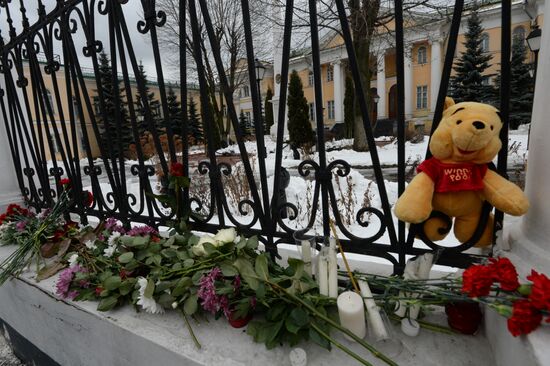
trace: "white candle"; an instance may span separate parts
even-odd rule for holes
[[[409,259],[406,264],[403,277],[406,280],[417,279],[417,274],[419,266],[419,261]],[[407,311],[407,303],[404,301],[398,301],[396,306],[397,308],[394,314],[402,318],[405,316]],[[407,296],[407,294],[401,291],[399,293],[399,298],[403,298]]]
[[[320,294],[327,296],[329,295],[328,288],[328,264],[327,260],[326,251],[323,249],[318,256],[318,263],[316,276]]]
[[[416,262],[419,262],[417,274],[418,279],[428,279],[433,262],[434,257],[432,253],[426,253],[418,258]],[[411,306],[409,313],[409,319],[417,319],[421,308],[422,307],[418,304]],[[418,294],[413,298],[419,298]]]
[[[381,316],[379,308],[373,298],[373,296],[367,281],[359,280],[358,282],[361,292],[368,314],[369,325],[372,329],[372,333],[377,341],[384,340],[389,338],[388,333],[385,326]]]
[[[311,242],[308,240],[302,240],[301,243],[301,250],[302,260],[304,263],[304,269],[306,273],[311,276],[312,274],[312,255]]]
[[[336,245],[336,241],[334,238],[330,238],[330,243],[328,255],[328,293],[330,297],[334,298],[338,298],[338,281],[337,264]]]
[[[339,295],[337,299],[337,304],[340,322],[341,326],[349,330],[360,338],[364,338],[366,331],[364,308],[363,300],[361,296],[354,292],[350,291],[346,291]],[[347,335],[346,337],[351,340]]]

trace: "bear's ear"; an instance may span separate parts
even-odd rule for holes
[[[448,109],[450,107],[456,104],[455,103],[453,99],[453,98],[447,96],[445,99],[444,106],[444,111]]]

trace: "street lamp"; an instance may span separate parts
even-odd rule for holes
[[[534,78],[536,82],[536,76],[538,60],[538,54],[540,49],[541,41],[541,30],[538,26],[534,26],[533,30],[530,32],[526,39],[528,45],[530,50],[533,52],[535,57],[534,64],[533,78]]]
[[[260,110],[260,116],[258,116],[260,124],[263,124],[262,109],[261,87],[261,82],[263,79],[266,71],[266,67],[257,59],[255,59],[255,64],[256,78],[258,94]],[[264,133],[265,135],[265,130]]]
[[[376,94],[373,96],[373,100],[375,104],[379,104],[378,103],[380,100],[380,96],[377,94]]]

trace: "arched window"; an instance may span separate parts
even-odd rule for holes
[[[483,33],[481,37],[481,48],[483,52],[489,52],[490,48],[489,47],[489,34],[487,33]]]
[[[427,50],[425,46],[422,46],[418,48],[417,53],[417,60],[418,64],[426,64],[427,62]]]
[[[512,37],[513,44],[516,44],[518,42],[523,42],[525,39],[525,28],[522,26],[517,26],[519,27],[514,28],[513,32]]]

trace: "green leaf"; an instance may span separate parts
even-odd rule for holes
[[[183,260],[185,260],[189,258],[187,251],[183,250],[179,250],[178,252],[177,250],[177,255],[178,259]]]
[[[285,320],[285,327],[289,333],[297,334],[301,327],[299,324],[297,324],[293,318],[289,316]]]
[[[99,311],[106,311],[110,310],[115,307],[119,299],[115,296],[111,296],[103,299],[99,302],[97,309]]]
[[[229,277],[236,276],[238,273],[237,269],[229,262],[227,261],[225,262],[223,262],[219,265],[223,275],[226,277]]]
[[[172,295],[167,293],[163,293],[159,298],[157,302],[162,306],[165,308],[172,308],[172,304],[175,300],[175,299]]]
[[[257,249],[259,242],[258,237],[256,236],[249,238],[247,242],[246,247],[250,249]]]
[[[270,321],[274,321],[279,319],[283,313],[287,310],[287,304],[283,302],[278,302],[280,303],[277,303],[269,309],[266,313],[266,319]]]
[[[124,296],[128,295],[133,289],[135,285],[135,280],[126,280],[122,282],[118,289],[119,289],[120,294]]]
[[[193,315],[198,309],[198,297],[195,293],[185,300],[184,305],[184,310],[185,314],[189,315]]]
[[[161,251],[162,256],[164,256],[166,258],[173,258],[177,256],[177,252],[173,249],[169,248]]]
[[[330,342],[321,336],[315,329],[311,328],[309,330],[309,339],[316,343],[320,346],[330,351],[331,347],[331,346]]]
[[[127,252],[122,254],[118,257],[118,261],[121,263],[125,264],[130,262],[134,257],[134,253],[132,252]]]
[[[192,259],[190,258],[183,260],[183,264],[184,268],[187,268],[193,266],[193,264],[196,262]]]
[[[247,245],[248,240],[245,237],[241,237],[240,241],[236,244],[236,248],[239,249],[244,249]]]
[[[268,261],[265,253],[263,253],[256,257],[255,264],[255,271],[256,273],[259,277],[260,278],[264,280],[268,280],[269,278]]]
[[[155,290],[155,285],[152,279],[149,279],[145,290],[144,292],[144,296],[147,298],[152,298]]]
[[[289,266],[293,271],[293,276],[294,278],[299,279],[303,276],[304,272],[304,263],[302,260],[294,258],[289,258],[288,261]]]
[[[256,291],[258,289],[259,283],[257,276],[251,263],[247,260],[243,258],[238,258],[233,264],[239,271],[240,275],[249,286],[252,290]]]
[[[300,307],[296,307],[290,312],[290,316],[295,322],[299,327],[302,327],[309,323],[310,319],[308,313]]]
[[[193,285],[192,279],[189,277],[184,277],[177,281],[177,282],[173,290],[172,291],[172,295],[176,297],[178,297],[184,294],[187,290],[187,289]]]
[[[145,237],[133,237],[133,240],[130,242],[132,243],[126,246],[134,247],[138,247],[147,245],[149,242],[149,237],[147,236]]]
[[[173,236],[169,238],[164,242],[163,246],[168,247],[169,247],[175,244],[176,238]]]
[[[118,276],[112,276],[108,278],[103,282],[103,288],[110,291],[117,289],[118,289],[121,284],[122,281],[120,277]]]
[[[207,256],[209,256],[215,253],[216,253],[217,249],[213,244],[206,242],[202,244]]]

